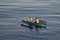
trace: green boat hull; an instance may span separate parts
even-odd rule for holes
[[[36,28],[47,28],[45,26],[41,26],[41,25],[36,23],[23,20],[21,21],[31,26],[34,26]]]

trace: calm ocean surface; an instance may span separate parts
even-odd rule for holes
[[[60,0],[0,0],[0,40],[60,40]],[[38,17],[40,18],[38,19],[45,20],[47,22],[47,26],[46,24],[47,30],[43,29],[41,29],[37,32],[34,28],[31,32],[28,28],[26,28],[19,25],[23,22],[20,21],[23,19],[27,20],[28,16],[33,16],[33,18]]]

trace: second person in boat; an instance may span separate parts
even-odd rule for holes
[[[34,23],[36,23],[42,25],[39,19],[38,18],[37,16],[34,21]]]

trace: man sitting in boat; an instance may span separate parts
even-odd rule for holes
[[[31,22],[32,22],[32,16],[29,16],[28,21]]]
[[[36,23],[42,25],[39,19],[38,18],[37,16],[34,21],[34,23]]]

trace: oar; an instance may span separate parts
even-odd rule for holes
[[[47,25],[47,22],[42,20],[39,21],[44,25]]]

